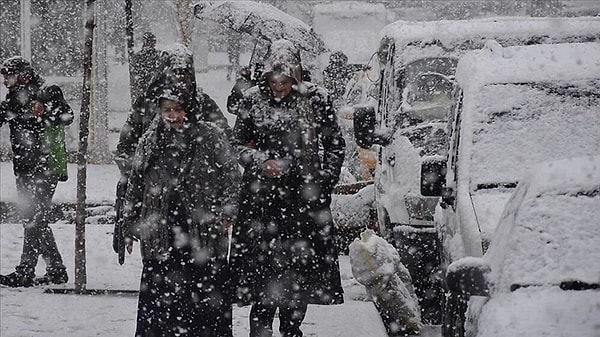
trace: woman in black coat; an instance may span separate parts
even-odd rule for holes
[[[300,329],[308,304],[336,304],[344,302],[340,278],[338,256],[333,240],[334,230],[330,208],[331,192],[338,179],[344,155],[344,142],[326,91],[308,82],[303,82],[299,53],[292,43],[286,40],[279,40],[272,44],[262,81],[256,86],[247,90],[241,102],[238,117],[234,128],[233,145],[238,154],[238,160],[244,168],[242,182],[239,220],[235,227],[235,267],[240,279],[239,295],[243,303],[252,303],[250,319],[251,337],[271,336],[275,311],[279,308],[280,330],[282,336],[302,336]]]
[[[158,96],[160,112],[142,138],[136,152],[126,195],[126,205],[124,213],[124,236],[131,246],[134,240],[140,240],[143,260],[143,266],[138,307],[136,337],[165,336],[209,337],[228,337],[232,336],[231,296],[227,263],[229,249],[228,228],[236,220],[240,171],[225,133],[214,125],[195,120],[198,107],[187,92],[171,88]]]

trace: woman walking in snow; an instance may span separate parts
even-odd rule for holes
[[[271,336],[275,311],[279,310],[280,330],[282,337],[303,336],[300,327],[305,316],[308,304],[336,304],[344,302],[339,271],[338,255],[333,241],[334,231],[330,208],[331,192],[338,179],[344,155],[344,142],[326,91],[308,82],[303,82],[299,53],[292,43],[286,40],[279,40],[272,44],[263,75],[258,85],[245,91],[240,105],[232,142],[244,169],[238,221],[235,227],[235,271],[240,277],[239,294],[243,303],[251,303],[250,324],[250,337]]]
[[[140,240],[143,263],[137,318],[136,337],[154,336],[225,337],[232,336],[231,298],[227,265],[228,243],[228,228],[236,219],[240,173],[229,143],[223,131],[212,125],[194,119],[199,113],[190,94],[174,86],[166,89],[158,97],[160,112],[144,135],[136,151],[125,200],[124,225],[126,239],[130,253],[134,240]]]

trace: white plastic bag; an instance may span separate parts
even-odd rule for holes
[[[400,261],[399,255],[395,248],[382,238],[378,236],[371,230],[367,229],[361,233],[361,239],[356,239],[350,244],[349,251],[352,273],[356,280],[365,286],[381,316],[389,336],[399,336],[419,333],[423,326],[417,297],[412,286],[412,280],[408,270]]]

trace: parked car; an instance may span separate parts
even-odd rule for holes
[[[379,233],[399,249],[403,262],[411,272],[426,320],[439,323],[441,316],[441,304],[444,295],[439,280],[441,258],[438,252],[442,251],[434,223],[434,213],[440,199],[436,196],[423,195],[420,190],[421,164],[432,159],[446,158],[448,149],[448,120],[459,104],[460,96],[454,91],[455,73],[459,58],[470,50],[479,50],[487,44],[490,49],[505,46],[596,41],[600,40],[600,17],[552,18],[507,17],[471,20],[416,22],[399,21],[389,25],[382,30],[380,47],[378,52],[381,68],[378,108],[355,114],[355,127],[363,128],[355,131],[358,144],[367,147],[374,145],[377,152],[377,161],[374,180]]]
[[[381,71],[379,97],[375,117],[378,137],[373,139],[379,150],[375,181],[377,190],[379,226],[382,234],[387,237],[393,236],[394,227],[400,225],[410,225],[414,227],[433,226],[433,216],[438,199],[422,196],[419,190],[420,166],[422,158],[434,155],[446,156],[447,147],[447,122],[458,99],[453,93],[454,76],[458,59],[468,51],[482,49],[490,39],[504,47],[522,45],[600,41],[600,17],[554,18],[500,17],[473,20],[414,22],[398,21],[387,26],[382,30],[380,46],[378,52]]]
[[[535,166],[521,180],[509,199],[491,241],[490,247],[482,258],[467,257],[452,263],[448,269],[448,283],[453,296],[461,299],[450,328],[451,336],[487,337],[538,336],[556,337],[563,336],[598,336],[600,332],[600,228],[600,156],[586,156],[542,163]]]
[[[506,204],[525,171],[539,162],[600,154],[600,58],[600,43],[569,43],[565,44],[500,47],[469,52],[457,64],[456,77],[458,103],[450,121],[450,146],[447,158],[437,157],[423,163],[421,175],[421,194],[443,198],[434,215],[436,228],[441,244],[442,267],[463,257],[481,257],[487,248]],[[448,296],[449,302],[444,310],[445,327],[454,325],[454,298]]]

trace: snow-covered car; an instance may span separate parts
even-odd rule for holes
[[[457,108],[460,98],[454,90],[454,77],[459,58],[470,50],[480,49],[492,40],[504,46],[596,41],[600,38],[600,18],[545,18],[506,17],[469,20],[416,22],[399,21],[385,27],[381,33],[381,43],[378,53],[381,66],[379,103],[373,115],[364,114],[364,120],[359,113],[355,117],[355,125],[366,129],[356,131],[355,135],[363,135],[365,139],[357,139],[357,143],[367,147],[374,143],[377,151],[377,161],[374,180],[379,233],[399,248],[404,264],[411,270],[422,309],[430,312],[423,315],[425,320],[434,320],[441,317],[442,290],[437,278],[440,262],[440,246],[434,223],[434,213],[440,199],[437,195],[423,195],[420,190],[420,171],[423,162],[447,157],[448,146],[448,119]]]
[[[453,295],[462,299],[451,327],[451,336],[492,337],[537,336],[555,337],[564,336],[599,336],[600,330],[600,225],[600,156],[588,156],[541,163],[533,167],[519,183],[508,202],[486,253],[482,258],[466,257],[451,264],[448,269],[448,283]]]
[[[445,156],[448,147],[447,122],[458,100],[453,91],[454,77],[458,59],[468,51],[482,49],[490,39],[505,47],[523,45],[600,41],[600,17],[559,18],[499,17],[492,18],[452,21],[448,20],[419,22],[397,21],[385,27],[380,34],[380,46],[378,51],[381,73],[378,105],[375,112],[376,132],[380,136],[373,139],[378,148],[378,161],[375,174],[375,183],[377,190],[378,216],[381,234],[388,238],[392,236],[394,227],[400,225],[409,225],[414,227],[433,226],[433,215],[438,199],[420,195],[419,186],[421,161],[429,156]]]
[[[425,195],[442,196],[442,200],[435,213],[436,230],[440,239],[443,266],[464,257],[481,257],[488,246],[506,204],[524,172],[537,163],[557,159],[600,154],[600,57],[600,43],[570,43],[566,44],[539,45],[502,48],[498,46],[468,53],[459,60],[456,73],[458,103],[450,121],[450,146],[447,158],[439,158],[422,164],[421,192]],[[446,325],[451,324],[453,303],[447,303],[444,313]]]

